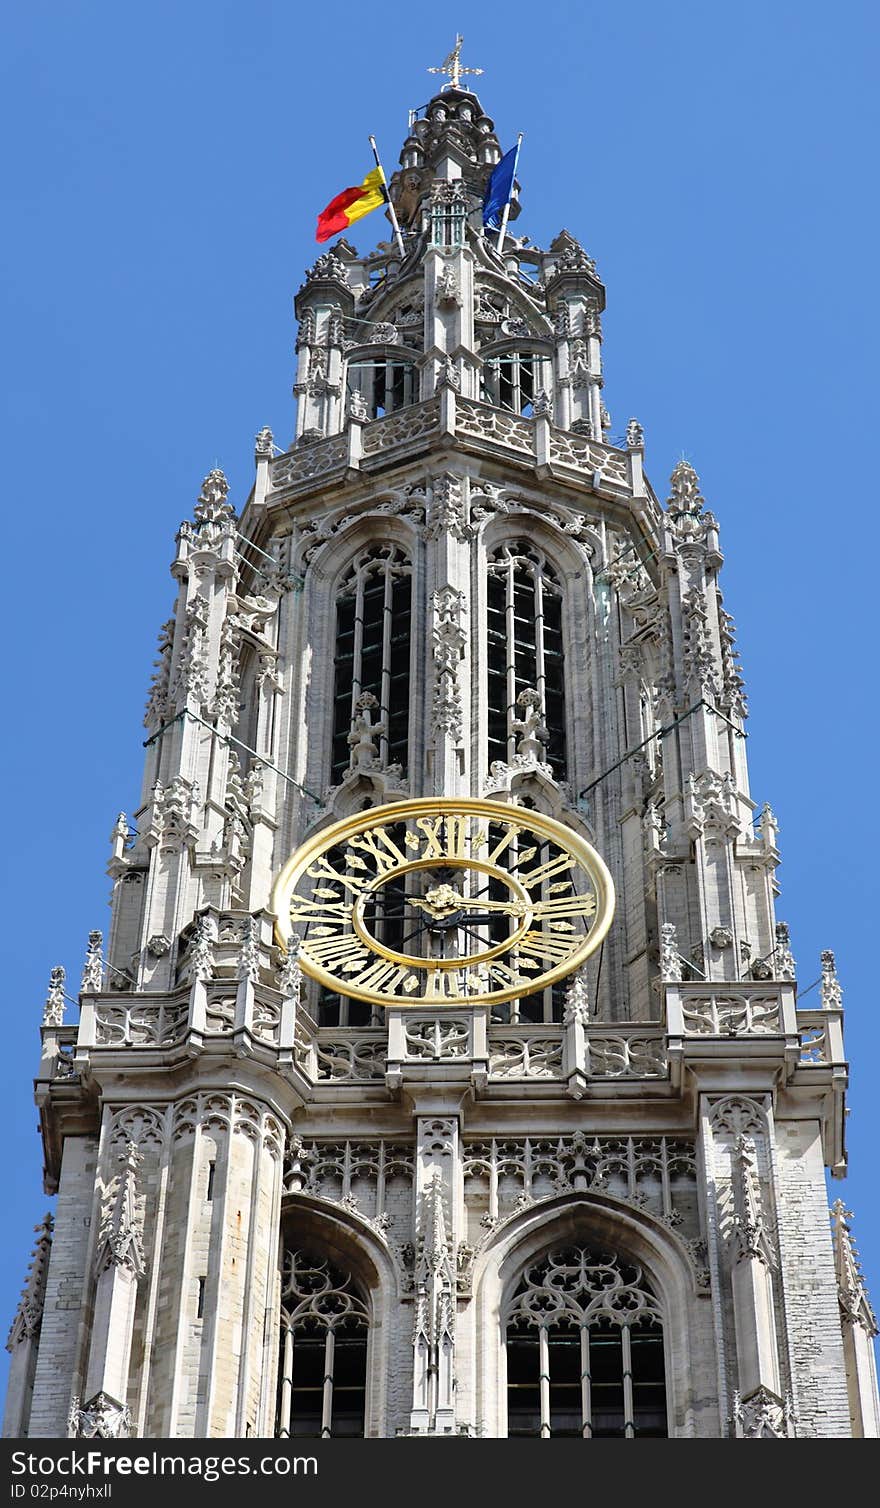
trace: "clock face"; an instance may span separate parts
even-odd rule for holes
[[[378,1005],[414,1006],[501,1002],[539,991],[577,969],[599,945],[611,923],[614,899],[612,879],[596,851],[573,831],[542,814],[505,804],[463,799],[438,798],[406,801],[361,812],[314,835],[289,859],[276,882],[273,897],[279,939],[285,947],[297,937],[302,970],[328,988]]]

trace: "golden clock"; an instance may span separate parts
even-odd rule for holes
[[[408,800],[360,812],[316,833],[287,861],[275,884],[272,901],[278,938],[285,948],[297,937],[302,969],[328,989],[383,1006],[447,1006],[503,1002],[541,990],[577,969],[598,947],[610,927],[614,902],[613,882],[600,856],[577,833],[543,814],[515,806],[472,799],[436,798]]]

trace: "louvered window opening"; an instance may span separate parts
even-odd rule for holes
[[[512,762],[518,740],[511,724],[523,714],[516,701],[521,691],[531,686],[539,692],[544,721],[550,734],[545,754],[556,779],[565,779],[567,769],[565,717],[564,657],[562,623],[562,590],[555,571],[538,549],[521,539],[503,545],[488,561],[487,602],[488,761]]]
[[[668,1435],[663,1334],[657,1302],[638,1265],[607,1253],[577,1247],[555,1250],[525,1272],[509,1310],[506,1331],[508,1435],[548,1438],[662,1438]]]
[[[368,1324],[367,1308],[349,1276],[327,1262],[301,1251],[286,1251],[282,1271],[282,1312],[276,1434],[280,1438],[330,1438],[363,1437],[365,1428],[366,1368]]]
[[[487,358],[484,365],[483,386],[484,395],[488,402],[526,417],[532,416],[534,399],[540,391],[549,389],[550,381],[549,364],[544,357],[526,351],[514,351]]]
[[[415,402],[418,395],[418,377],[412,362],[391,357],[384,361],[376,359],[350,362],[348,372],[348,393],[358,393],[364,400],[369,418],[374,419],[396,411]]]
[[[365,691],[374,695],[379,705],[371,713],[371,722],[385,725],[377,740],[381,763],[398,763],[405,772],[408,758],[409,702],[411,648],[411,566],[396,546],[388,546],[359,555],[338,597],[334,678],[334,716],[331,761],[331,782],[339,784],[350,765],[351,749],[348,741],[357,700]]]

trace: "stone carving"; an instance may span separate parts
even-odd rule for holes
[[[399,333],[395,324],[387,322],[379,322],[374,325],[370,333],[371,337],[371,343],[386,344],[396,344],[399,340]]]
[[[585,1193],[595,1189],[645,1209],[666,1220],[674,1213],[682,1215],[682,1222],[696,1239],[699,1235],[698,1219],[693,1201],[696,1184],[696,1150],[691,1142],[665,1137],[645,1138],[589,1136],[579,1130],[569,1135],[528,1138],[503,1137],[463,1143],[463,1167],[466,1201],[471,1211],[485,1210],[487,1226],[511,1217],[518,1204],[557,1196],[561,1192]]]
[[[432,645],[434,668],[434,680],[432,704],[432,726],[435,737],[440,738],[447,734],[456,744],[461,741],[463,731],[461,690],[459,676],[459,668],[466,644],[466,635],[462,621],[465,605],[464,595],[450,586],[445,586],[432,593],[431,603],[433,611]]]
[[[175,620],[173,616],[163,624],[159,632],[158,641],[158,658],[153,662],[154,670],[150,685],[143,723],[147,728],[165,719],[168,715],[171,662],[175,628]]]
[[[553,405],[551,397],[543,388],[535,396],[532,407],[533,416],[536,418],[545,418],[552,421],[553,415]]]
[[[684,1030],[687,1035],[729,1036],[775,1034],[781,1032],[780,1001],[777,993],[745,990],[741,993],[726,993],[721,990],[698,994],[689,989],[682,997],[682,1012],[684,1020]]]
[[[301,938],[291,935],[286,951],[281,956],[278,972],[278,987],[283,997],[299,1003],[302,986],[303,972],[299,957]]]
[[[660,963],[660,970],[661,978],[672,982],[681,981],[683,974],[683,961],[678,950],[676,928],[672,922],[665,922],[661,924]]]
[[[768,1390],[760,1387],[747,1399],[743,1399],[738,1392],[734,1394],[733,1422],[736,1438],[792,1438],[795,1433],[793,1408],[790,1398],[781,1400]]]
[[[429,1020],[404,1021],[404,1033],[407,1058],[421,1060],[460,1059],[469,1057],[470,1035],[470,1024],[466,1018],[437,1018]]]
[[[438,539],[445,534],[460,540],[469,538],[472,532],[467,525],[465,505],[462,490],[462,478],[451,473],[445,473],[433,480],[431,488],[431,498],[426,509],[426,536],[431,539]]]
[[[735,639],[735,627],[733,617],[720,607],[721,596],[719,592],[719,632],[721,651],[721,690],[720,699],[730,710],[733,716],[743,719],[747,714],[748,707],[744,686],[744,680]]]
[[[386,723],[382,721],[372,722],[371,713],[380,706],[378,700],[371,692],[364,692],[356,700],[351,729],[347,738],[351,752],[349,773],[353,774],[362,771],[369,771],[380,767],[380,741],[386,731]]]
[[[257,434],[255,440],[255,454],[257,458],[267,458],[271,459],[274,453],[274,440],[272,430],[268,426],[264,426]]]
[[[682,600],[682,628],[683,632],[682,659],[685,684],[689,692],[696,697],[706,695],[712,698],[719,694],[719,684],[705,595],[700,589],[694,588],[685,594]]]
[[[878,1334],[877,1320],[870,1302],[859,1255],[851,1230],[852,1212],[847,1210],[842,1200],[837,1199],[831,1207],[832,1232],[839,1302],[843,1316],[849,1323],[860,1325],[871,1338]]]
[[[667,502],[667,521],[677,545],[701,543],[710,528],[717,528],[717,523],[712,514],[704,510],[704,500],[699,489],[699,479],[693,467],[683,459],[675,468],[671,476],[671,492]]]
[[[489,1077],[494,1080],[517,1079],[561,1079],[563,1075],[563,1044],[561,1035],[541,1037],[529,1035],[517,1036],[490,1032],[489,1047]]]
[[[136,1280],[146,1272],[143,1245],[145,1197],[138,1194],[137,1175],[142,1158],[137,1146],[133,1141],[128,1143],[123,1156],[121,1170],[106,1188],[101,1208],[99,1233],[95,1263],[95,1270],[98,1275],[110,1266],[124,1267]]]
[[[447,267],[440,272],[435,285],[435,296],[437,305],[442,308],[461,307],[462,299],[457,276],[453,268]]]
[[[441,363],[437,376],[437,388],[447,388],[457,393],[461,391],[461,375],[455,360],[450,356],[446,356]]]
[[[627,424],[626,433],[626,446],[628,450],[639,450],[644,449],[644,431],[642,426],[637,419],[631,418]]]
[[[525,1270],[508,1315],[508,1325],[549,1328],[558,1325],[586,1327],[598,1320],[625,1325],[661,1320],[661,1311],[657,1301],[645,1282],[642,1270],[636,1263],[623,1260],[617,1254],[591,1251],[581,1247],[573,1246],[551,1252]]]
[[[228,502],[229,485],[224,472],[218,468],[213,468],[205,478],[194,511],[194,516],[198,525],[209,524],[226,524],[235,517],[233,506]]]
[[[794,981],[796,977],[796,966],[790,944],[790,934],[788,925],[783,922],[778,922],[775,927],[776,946],[773,953],[775,977],[779,979]]]
[[[246,918],[242,925],[242,932],[237,971],[237,980],[258,983],[260,978],[260,922],[258,917],[251,915]]]
[[[77,1399],[73,1401],[69,1423],[69,1433],[73,1438],[90,1439],[127,1439],[131,1432],[131,1415],[127,1407],[119,1403],[103,1392],[99,1392],[85,1407],[79,1408]]]
[[[719,1135],[725,1135],[734,1140],[741,1135],[763,1135],[766,1128],[763,1109],[757,1101],[743,1096],[729,1096],[713,1102],[710,1111],[710,1121],[714,1132]]]
[[[224,618],[220,633],[219,654],[213,709],[216,718],[231,727],[238,720],[240,695],[239,664],[241,637],[239,621],[233,613]]]
[[[366,401],[361,393],[357,392],[353,392],[350,396],[348,410],[349,418],[358,423],[363,423],[367,421],[369,417]]]
[[[48,1212],[39,1226],[34,1228],[37,1239],[32,1252],[27,1277],[11,1327],[6,1348],[10,1351],[20,1342],[35,1338],[39,1333],[42,1320],[53,1230],[53,1216]]]
[[[345,265],[332,249],[319,256],[311,268],[307,270],[304,283],[300,293],[312,282],[323,281],[335,282],[348,288]]]
[[[360,1217],[378,1229],[387,1228],[391,1218],[387,1205],[389,1197],[397,1208],[402,1202],[407,1211],[411,1210],[412,1186],[414,1175],[414,1152],[411,1144],[381,1140],[373,1141],[305,1142],[296,1135],[290,1141],[283,1177],[285,1194],[304,1192],[355,1209]]]
[[[835,956],[833,950],[823,950],[821,954],[821,967],[822,971],[820,992],[821,1008],[825,1010],[839,1010],[843,1009],[842,992],[836,970]]]
[[[197,593],[188,604],[185,611],[180,653],[172,693],[176,699],[180,692],[192,697],[200,708],[208,701],[210,676],[207,645],[209,616],[209,602],[203,595]]]
[[[563,1020],[566,1026],[576,1022],[582,1026],[587,1026],[590,1021],[590,1008],[589,987],[584,969],[579,969],[572,977],[566,989]]]
[[[512,719],[511,726],[512,732],[518,735],[516,753],[520,760],[538,765],[542,763],[546,745],[550,736],[542,715],[540,694],[534,688],[526,687],[517,695],[516,706],[522,709],[521,717]]]
[[[758,1152],[753,1136],[742,1134],[736,1138],[732,1162],[733,1205],[731,1239],[735,1249],[736,1261],[757,1256],[767,1267],[774,1267],[776,1259],[772,1240],[766,1226],[758,1167]]]
[[[729,927],[721,926],[717,926],[710,931],[709,936],[709,942],[717,949],[721,951],[729,949],[733,943],[733,935],[732,931]]]
[[[102,945],[103,941],[102,932],[98,930],[94,930],[89,933],[87,953],[80,986],[80,993],[89,993],[101,991],[103,985],[104,965],[102,955]]]
[[[47,997],[43,1009],[42,1026],[47,1027],[57,1027],[63,1025],[65,998],[64,988],[66,972],[62,966],[56,966],[51,970]]]

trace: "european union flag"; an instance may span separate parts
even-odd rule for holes
[[[490,229],[499,229],[503,212],[511,198],[518,151],[518,147],[514,147],[505,154],[494,168],[487,185],[483,206],[483,224]]]

